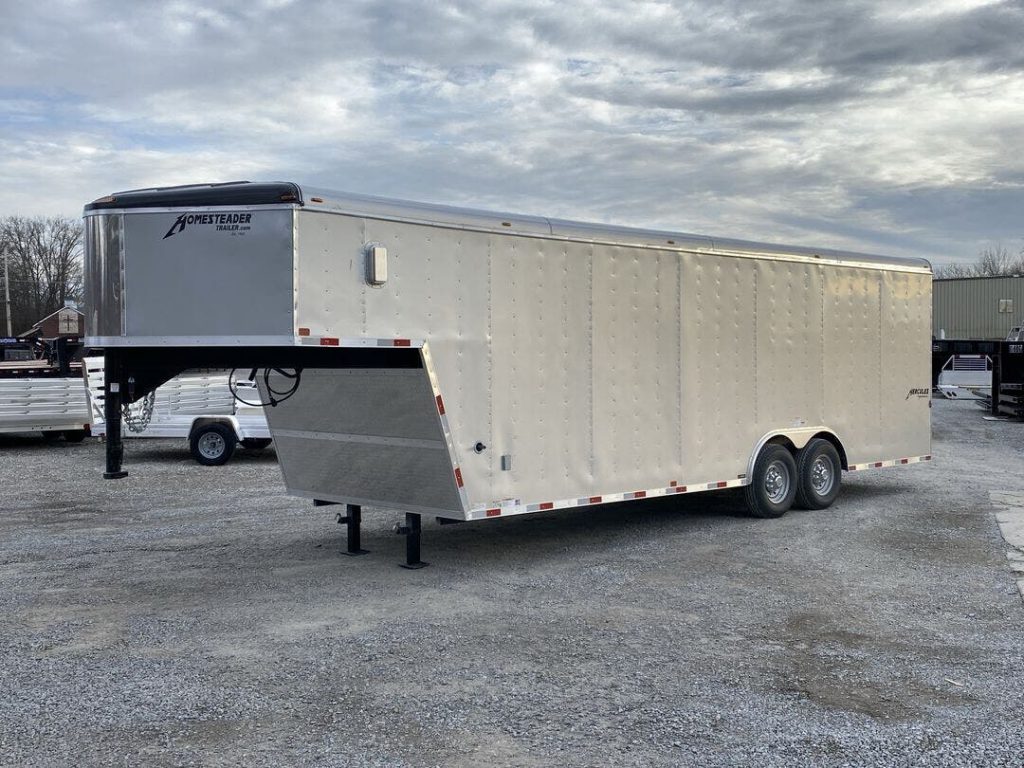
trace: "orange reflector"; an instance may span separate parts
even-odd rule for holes
[[[306,337],[310,336],[310,329],[306,327],[300,327],[297,332],[299,337]]]

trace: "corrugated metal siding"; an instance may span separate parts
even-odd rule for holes
[[[999,278],[975,278],[933,281],[933,335],[939,338],[943,330],[947,339],[1003,339],[1012,326],[1024,324],[1024,277],[1003,277]],[[1000,299],[1013,299],[1013,311],[1008,313],[998,312]]]

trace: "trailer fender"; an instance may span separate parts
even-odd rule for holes
[[[816,438],[826,439],[834,445],[839,453],[843,470],[848,468],[845,449],[841,441],[834,431],[824,426],[816,426],[775,430],[767,433],[756,444],[749,458],[746,475],[747,480],[752,477],[755,463],[764,446],[770,443],[779,443],[786,446],[794,453],[804,447],[811,439]]]
[[[193,419],[189,431],[190,438],[197,428],[214,423],[222,424],[230,428],[234,433],[237,441],[241,439],[241,434],[238,420],[232,416],[202,416]]]

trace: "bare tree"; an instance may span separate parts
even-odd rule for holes
[[[8,261],[9,284],[13,332],[21,332],[30,328],[32,324],[63,306],[66,300],[79,300],[82,292],[82,229],[79,221],[68,217],[31,217],[10,216],[0,219],[0,250]]]
[[[999,244],[992,247],[987,247],[981,250],[977,260],[972,263],[954,263],[940,266],[935,269],[935,277],[940,279],[978,277],[1013,276],[1024,275],[1024,249],[1016,255],[1011,254],[1005,246]]]

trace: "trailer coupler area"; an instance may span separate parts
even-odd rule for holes
[[[154,391],[161,385],[188,369],[241,369],[254,371],[258,369],[288,370],[329,369],[365,370],[382,369],[403,371],[423,368],[419,348],[367,347],[258,346],[225,346],[154,347],[129,346],[103,349],[106,382],[104,414],[107,429],[105,479],[121,479],[129,474],[123,470],[124,452],[122,440],[122,407]],[[270,405],[279,405],[299,388],[298,376],[288,377],[294,389],[281,399],[281,392],[271,392]]]

